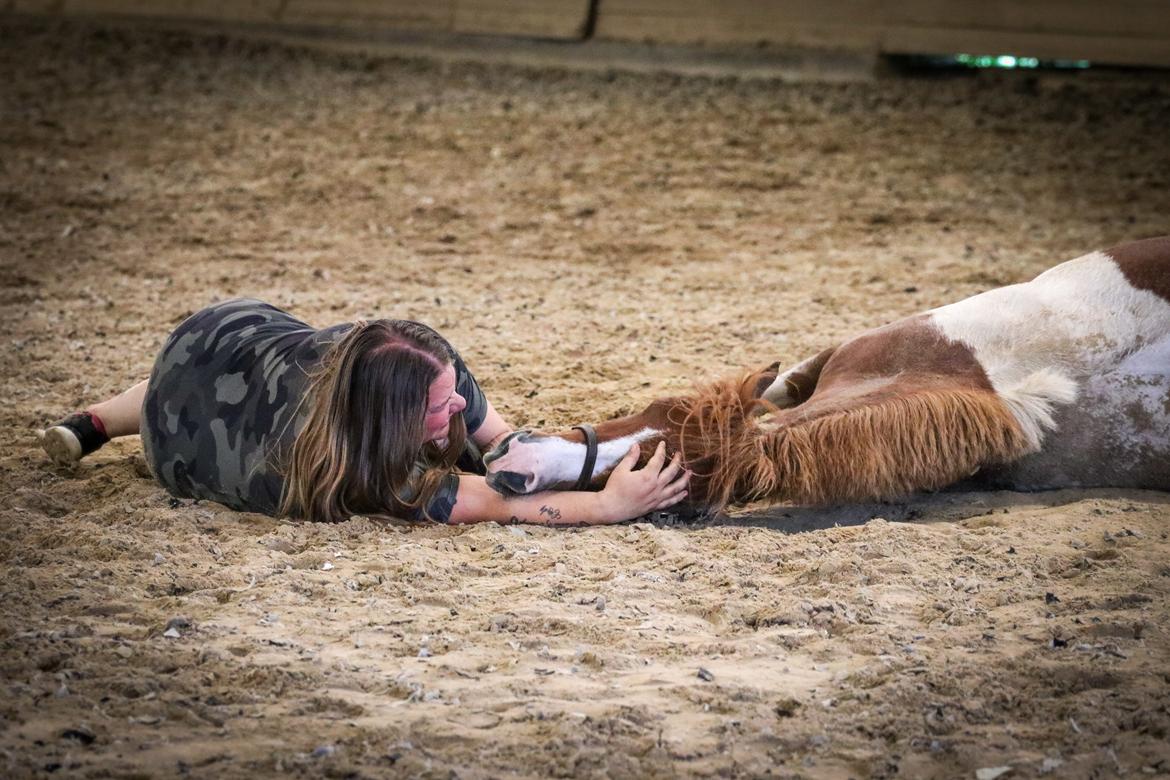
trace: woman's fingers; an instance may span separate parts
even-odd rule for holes
[[[669,496],[660,501],[656,508],[660,509],[676,505],[682,501],[687,496],[687,491],[684,489],[679,492],[670,494]]]
[[[658,475],[658,480],[661,485],[668,485],[673,481],[681,470],[681,453],[677,452],[675,454]]]
[[[615,467],[613,471],[631,471],[636,463],[640,454],[640,444],[635,441],[627,452]]]
[[[662,469],[665,459],[665,441],[660,441],[650,459],[645,465],[643,469],[647,474],[657,476]]]

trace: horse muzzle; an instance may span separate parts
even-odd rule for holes
[[[524,495],[528,493],[527,486],[529,478],[522,474],[510,471],[501,471],[493,472],[489,471],[486,476],[486,481],[489,486],[498,493],[506,497],[518,495]]]
[[[531,431],[519,430],[510,434],[491,451],[483,456],[483,462],[486,472],[485,478],[489,487],[504,496],[523,495],[531,492],[530,486],[534,476],[507,469],[507,464],[497,462],[506,457],[513,443],[523,443],[531,438]]]

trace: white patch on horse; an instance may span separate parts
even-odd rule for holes
[[[1170,357],[1170,336],[1126,358],[1115,372],[1101,378],[1102,384],[1110,383],[1113,397],[1119,399],[1117,405],[1126,412],[1122,427],[1126,439],[1138,447],[1164,448],[1170,439]]]
[[[633,444],[663,434],[660,430],[646,427],[634,433],[617,439],[598,443],[597,460],[590,478],[594,478],[613,468],[627,453]],[[585,460],[586,452],[586,445],[557,438],[549,440],[557,443],[558,453],[566,447],[564,454],[555,458],[555,462],[559,463],[565,467],[564,472],[557,475],[555,482],[576,482]]]
[[[507,470],[527,475],[526,492],[534,492],[556,484],[576,483],[584,464],[586,455],[586,444],[573,442],[554,436],[546,436],[526,442],[513,442],[507,455],[492,464],[493,470]],[[599,442],[597,459],[591,476],[596,477],[613,468],[628,451],[633,444],[663,434],[660,430],[646,427],[632,434],[609,441]]]
[[[1064,373],[1051,369],[1041,369],[1030,374],[1014,385],[996,389],[999,395],[1018,422],[1033,452],[1040,449],[1045,433],[1056,426],[1053,418],[1054,406],[1074,402],[1078,393],[1077,383]]]
[[[947,338],[969,345],[995,389],[1006,402],[1035,447],[1040,447],[1045,431],[1052,427],[1053,406],[1073,402],[1078,388],[1091,378],[1117,370],[1126,357],[1148,346],[1170,330],[1170,304],[1153,293],[1133,287],[1108,255],[1094,252],[1050,269],[1030,282],[997,289],[930,311],[932,321]]]

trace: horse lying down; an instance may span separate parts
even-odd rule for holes
[[[1134,242],[1064,262],[1026,283],[996,289],[870,330],[781,372],[778,364],[699,389],[692,396],[658,399],[638,414],[555,434],[516,431],[485,457],[490,485],[505,495],[600,485],[635,440],[641,442],[644,461],[660,439],[694,471],[688,502],[708,510],[754,501],[826,504],[890,499],[963,482],[964,486],[1024,490],[1109,486],[1170,490],[1170,236]]]

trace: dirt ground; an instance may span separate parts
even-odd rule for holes
[[[1146,491],[943,494],[893,504],[831,508],[751,507],[703,524],[637,523],[576,531],[489,524],[457,529],[355,520],[335,526],[293,523],[170,498],[146,473],[137,438],[118,441],[73,471],[52,467],[34,443],[35,428],[145,377],[165,334],[190,312],[226,296],[257,295],[320,325],[378,315],[429,321],[458,346],[496,405],[515,425],[556,428],[633,411],[653,398],[746,366],[797,361],[853,332],[1032,275],[1054,263],[1122,241],[1170,232],[1170,75],[1107,73],[897,77],[834,85],[571,72],[360,57],[203,35],[46,24],[0,18],[0,544],[0,774],[26,776],[628,777],[632,776],[947,777],[1046,775],[1076,778],[1170,774],[1170,496]]]

